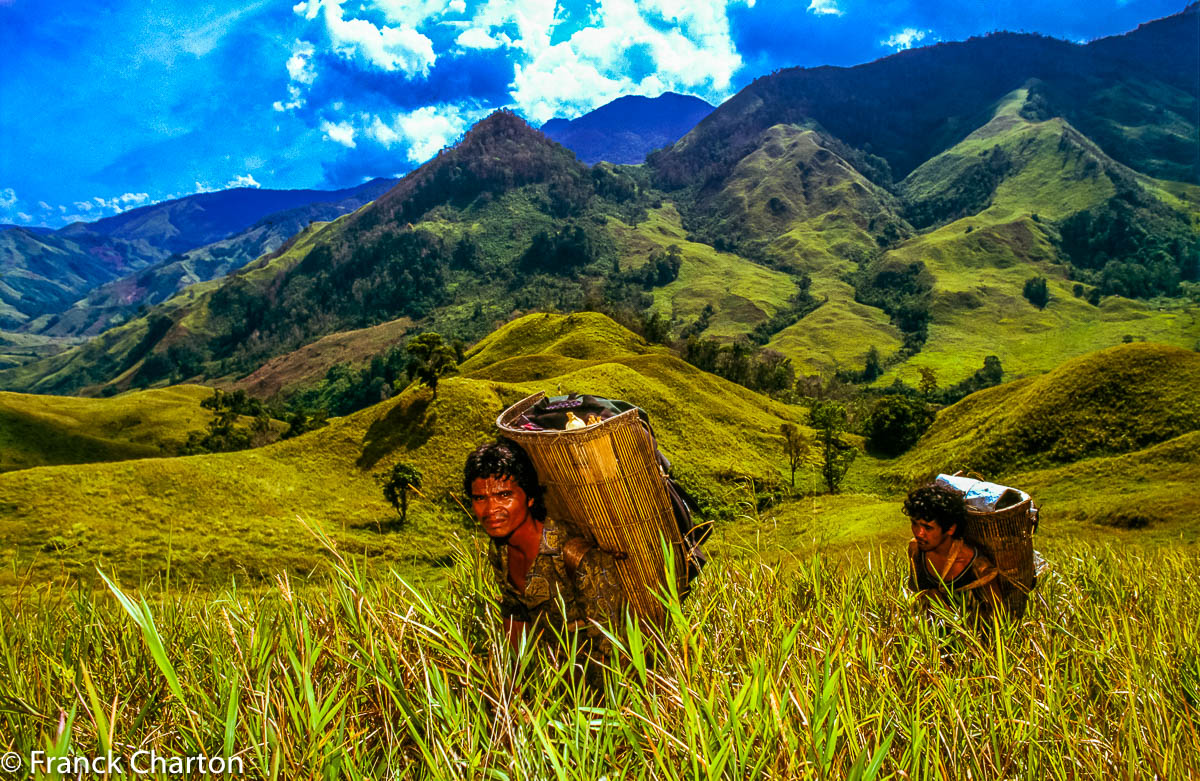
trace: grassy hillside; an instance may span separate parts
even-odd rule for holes
[[[1162,344],[1136,344],[1119,346],[1074,359],[1043,376],[1012,382],[979,392],[942,411],[916,448],[897,462],[894,473],[911,481],[949,466],[1001,474],[1140,450],[1200,429],[1200,398],[1195,391],[1200,380],[1200,354]]]
[[[634,225],[615,219],[609,220],[608,227],[620,254],[623,269],[639,268],[652,253],[676,246],[681,250],[682,262],[677,279],[653,291],[653,311],[681,325],[691,324],[710,305],[714,311],[704,332],[705,336],[728,339],[745,333],[783,308],[798,289],[795,278],[788,274],[753,262],[732,252],[721,251],[708,244],[689,240],[677,208],[669,201],[663,207],[651,210],[646,218]]]
[[[403,344],[404,338],[412,329],[413,322],[406,317],[368,328],[331,334],[288,354],[269,360],[253,373],[232,383],[232,387],[243,389],[256,398],[269,398],[278,393],[286,393],[298,387],[321,379],[333,365],[348,363],[354,365],[361,364],[393,347]]]
[[[634,401],[651,413],[660,442],[685,479],[696,485],[743,476],[777,480],[782,463],[776,433],[781,422],[798,420],[801,412],[699,371],[677,359],[642,347],[636,338],[599,316],[533,316],[515,323],[480,346],[465,376],[444,379],[435,403],[426,389],[416,389],[292,440],[238,453],[32,469],[0,475],[0,539],[18,574],[31,566],[39,579],[60,573],[88,577],[94,561],[134,578],[148,578],[171,569],[177,579],[214,582],[239,572],[254,579],[282,569],[308,573],[325,557],[317,543],[299,524],[298,517],[327,531],[346,550],[410,572],[433,572],[446,554],[464,516],[450,495],[459,493],[461,463],[470,449],[494,435],[494,419],[507,405],[538,390],[591,392]],[[409,527],[395,534],[380,533],[395,516],[372,475],[401,460],[416,464],[425,474],[422,499],[415,502]],[[523,343],[549,350],[524,359],[552,364],[574,354],[567,372],[549,371],[547,379],[514,383],[481,378],[504,367],[497,345]],[[631,349],[611,359],[599,358],[599,345],[611,345],[614,336]],[[563,322],[578,329],[559,330]]]
[[[108,399],[92,399],[56,396],[40,396],[0,392],[0,472],[40,466],[128,460],[175,454],[189,432],[204,428],[213,414],[200,407],[200,401],[212,394],[209,388],[184,385],[164,389],[136,392]]]

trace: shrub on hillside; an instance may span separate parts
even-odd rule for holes
[[[907,398],[903,396],[890,395],[882,398],[875,406],[866,422],[867,446],[873,453],[886,457],[895,457],[909,450],[920,438],[933,422],[935,416],[931,407],[920,400]]]
[[[1023,287],[1023,296],[1032,304],[1040,309],[1044,309],[1049,300],[1049,293],[1046,279],[1040,276],[1036,276],[1026,280]]]

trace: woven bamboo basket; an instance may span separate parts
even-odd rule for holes
[[[992,559],[1000,572],[1000,593],[1009,613],[1016,618],[1022,616],[1028,596],[1034,585],[1033,534],[1037,524],[1037,510],[1033,506],[1031,497],[1017,503],[991,512],[968,508],[968,517],[963,536]]]
[[[513,427],[512,423],[545,396],[541,391],[511,406],[496,419],[502,433],[522,446],[529,455],[544,487],[547,511],[552,517],[567,518],[589,532],[599,547],[616,555],[617,576],[626,593],[630,609],[640,617],[661,624],[666,615],[654,593],[662,590],[666,580],[663,541],[673,555],[678,589],[687,588],[685,550],[655,455],[655,448],[648,428],[634,408],[586,428],[567,431],[529,431]]]

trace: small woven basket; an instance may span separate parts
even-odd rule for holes
[[[1010,614],[1015,617],[1023,615],[1028,595],[1034,585],[1033,533],[1037,525],[1037,510],[1029,497],[1017,503],[991,512],[968,508],[968,517],[963,536],[992,559],[1000,573],[1000,594]]]
[[[685,549],[664,484],[649,430],[634,408],[582,429],[533,431],[516,428],[513,423],[545,396],[541,391],[507,408],[496,421],[503,435],[519,443],[531,458],[545,491],[546,511],[553,517],[566,518],[590,532],[599,548],[618,555],[615,564],[618,578],[627,595],[630,609],[642,618],[661,624],[666,615],[654,593],[662,591],[667,577],[662,545],[664,540],[674,557],[674,569],[681,594],[687,584]]]

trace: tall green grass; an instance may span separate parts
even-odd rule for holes
[[[1200,580],[1195,553],[1075,547],[1050,552],[1054,567],[1022,620],[1003,618],[983,640],[950,611],[925,616],[901,587],[906,565],[899,552],[866,555],[857,567],[818,557],[767,564],[756,550],[712,563],[685,604],[667,597],[673,619],[662,633],[628,626],[592,688],[546,644],[511,653],[501,635],[494,586],[479,549],[460,551],[449,585],[436,593],[412,588],[397,578],[367,578],[353,562],[338,561],[336,577],[322,586],[279,580],[277,587],[259,594],[230,589],[218,596],[107,589],[16,594],[0,611],[0,750],[88,754],[153,748],[161,755],[239,755],[248,778],[1185,778],[1200,771],[1200,628]]]

